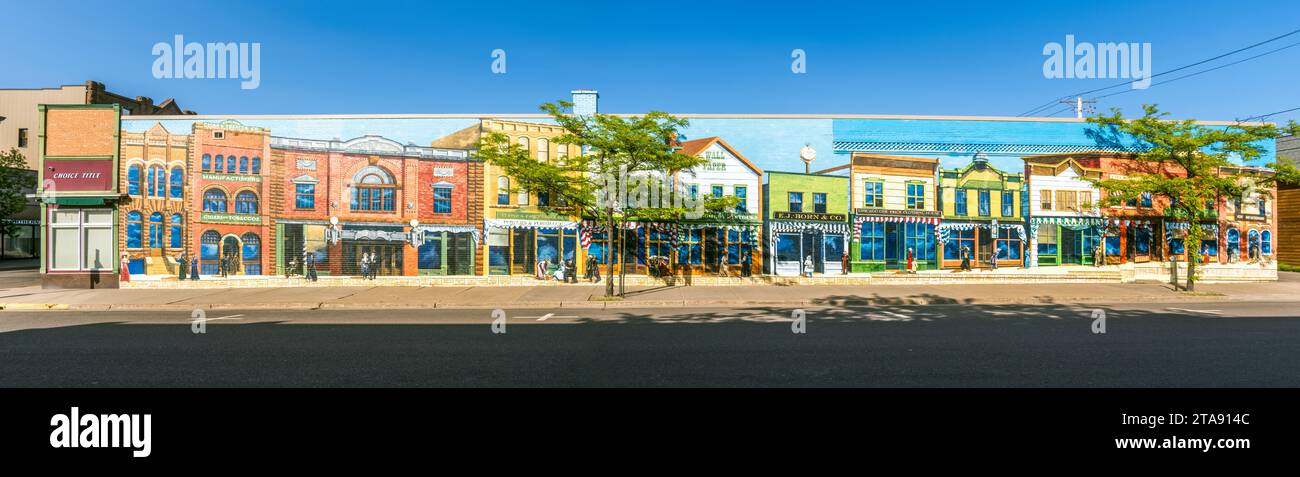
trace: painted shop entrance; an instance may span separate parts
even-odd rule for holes
[[[364,254],[373,254],[375,262],[372,262],[371,267],[379,267],[373,273],[384,276],[402,276],[403,265],[404,243],[382,240],[345,240],[343,244],[343,251],[344,269],[347,274],[356,275],[361,273],[361,259]]]

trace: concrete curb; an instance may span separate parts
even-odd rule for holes
[[[191,311],[195,309],[214,310],[420,310],[443,309],[528,309],[622,309],[645,308],[682,308],[801,307],[814,308],[839,307],[961,305],[1063,305],[1118,304],[1128,302],[1145,303],[1210,302],[1244,299],[1228,295],[1193,296],[1168,294],[1164,295],[1134,296],[1116,298],[1103,296],[1071,297],[1055,297],[1049,302],[1032,297],[979,299],[964,298],[888,297],[877,299],[854,299],[827,301],[815,299],[769,300],[715,300],[703,301],[681,300],[580,301],[538,301],[485,304],[443,303],[439,302],[419,303],[352,303],[330,302],[252,303],[245,304],[225,303],[110,304],[8,303],[0,303],[0,310],[17,311],[48,311],[52,310],[129,312],[134,311]],[[1270,301],[1296,301],[1295,297],[1285,297],[1292,299],[1266,298]]]

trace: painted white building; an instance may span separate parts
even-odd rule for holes
[[[1053,157],[1025,157],[1029,189],[1028,203],[1029,207],[1030,266],[1074,264],[1093,264],[1093,251],[1100,243],[1100,236],[1103,223],[1099,206],[1101,191],[1085,178],[1101,179],[1100,169],[1087,169],[1069,157]]]

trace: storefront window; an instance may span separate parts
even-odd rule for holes
[[[208,230],[201,235],[200,252],[200,273],[207,275],[214,275],[219,273],[219,249],[220,235],[215,231]]]
[[[777,262],[800,262],[800,235],[783,233],[778,235],[776,248]]]
[[[418,250],[418,268],[426,270],[441,270],[443,266],[442,253],[443,253],[442,246],[443,241],[441,235],[436,235],[432,236],[427,236],[423,244],[421,244]]]
[[[963,246],[972,254],[972,259],[975,252],[975,232],[972,228],[967,230],[953,230],[949,232],[948,237],[944,244],[944,260],[960,260]]]
[[[1134,247],[1138,255],[1149,255],[1152,239],[1151,229],[1144,227],[1137,227],[1134,234],[1135,236],[1135,243]],[[1180,251],[1181,249],[1181,240],[1180,242]],[[1115,240],[1119,240],[1117,236]],[[1182,253],[1181,251],[1174,253]]]
[[[1229,257],[1240,257],[1240,235],[1238,229],[1234,228],[1229,228],[1226,234],[1226,246]]]
[[[885,260],[885,224],[881,222],[863,222],[862,225],[860,248],[860,260]]]
[[[996,251],[998,260],[1020,260],[1021,254],[1021,247],[1019,237],[1004,238],[1000,236],[996,241]],[[1003,233],[1010,233],[1010,231],[1002,230]]]
[[[91,209],[59,208],[50,211],[50,268],[54,270],[106,270],[114,268],[117,257],[113,256],[114,240],[112,226],[113,211],[109,209]]]
[[[1185,247],[1183,238],[1174,238],[1169,241],[1170,253],[1177,255],[1185,253]]]
[[[935,257],[935,248],[934,225],[919,223],[905,223],[903,223],[905,248],[911,248],[914,252],[914,258],[917,260],[933,260]],[[905,258],[906,250],[901,252]]]
[[[1058,231],[1056,225],[1043,225],[1038,228],[1036,236],[1037,246],[1037,253],[1040,255],[1056,255],[1058,250],[1057,235]]]
[[[142,248],[143,224],[143,215],[137,211],[130,211],[126,217],[127,237],[126,248]]]
[[[260,238],[257,234],[251,233],[246,233],[241,237],[242,245],[242,260],[244,264],[244,273],[247,275],[261,275],[260,254]]]
[[[172,215],[170,219],[170,247],[175,248],[182,248],[183,226],[182,214],[177,213]]]
[[[1120,237],[1111,235],[1112,236],[1106,236],[1104,241],[1105,245],[1105,254],[1109,256],[1117,256],[1121,254],[1121,242]]]
[[[1200,254],[1207,256],[1217,256],[1218,250],[1217,243],[1217,239],[1213,238],[1206,239],[1202,239],[1201,243]]]
[[[837,234],[826,234],[823,236],[824,252],[824,260],[830,262],[838,262],[845,253],[844,240],[844,236]]]
[[[686,233],[683,241],[679,244],[678,259],[678,263],[685,263],[693,265],[698,265],[702,264],[703,248],[702,250],[703,235],[701,229],[696,228],[690,230]]]

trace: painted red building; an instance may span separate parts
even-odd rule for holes
[[[269,129],[245,126],[236,121],[229,120],[216,123],[193,123],[189,174],[192,193],[190,197],[189,220],[194,250],[198,250],[200,273],[206,275],[260,275],[268,272],[275,261],[274,248],[265,246],[275,242],[271,218],[267,211],[266,198],[271,196],[271,181],[267,180],[266,158],[270,155]]]
[[[271,137],[271,164],[274,171],[273,205],[278,254],[275,262],[277,273],[300,273],[309,259],[323,275],[359,275],[362,257],[371,256],[378,275],[472,275],[479,266],[474,259],[482,224],[481,202],[482,163],[471,159],[467,149],[436,148],[407,145],[379,136],[368,135],[348,140],[324,140]]]

